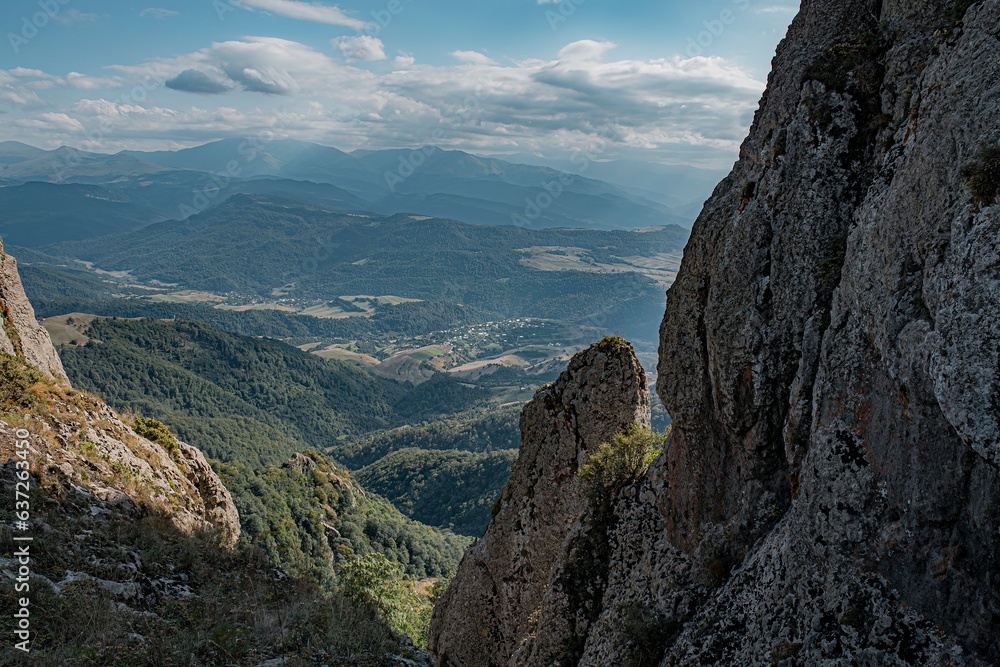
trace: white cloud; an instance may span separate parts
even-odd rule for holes
[[[140,16],[145,18],[147,17],[162,20],[179,15],[179,12],[163,8],[153,7],[145,8],[140,12]]]
[[[397,69],[408,69],[414,66],[416,61],[414,56],[409,53],[402,52],[393,59],[393,66]]]
[[[44,105],[43,100],[33,91],[25,87],[17,75],[13,74],[14,70],[0,70],[0,105],[10,108],[40,107]],[[20,70],[24,68],[16,68]]]
[[[476,51],[461,50],[457,50],[450,53],[451,56],[460,61],[468,64],[487,65],[497,64],[495,61],[484,54]]]
[[[730,164],[746,131],[764,85],[745,70],[722,58],[613,59],[611,42],[583,41],[566,45],[555,57],[500,64],[477,52],[458,52],[456,65],[418,65],[410,54],[400,53],[392,61],[392,70],[379,73],[336,59],[303,44],[272,37],[247,37],[213,44],[195,52],[133,65],[110,67],[125,91],[153,73],[172,90],[203,94],[185,98],[202,103],[211,98],[225,104],[189,107],[176,103],[182,93],[154,90],[138,104],[113,103],[105,99],[83,100],[68,109],[52,106],[90,128],[101,118],[114,118],[106,147],[90,146],[91,150],[135,146],[150,148],[189,145],[228,136],[243,136],[277,124],[275,134],[336,145],[342,148],[438,145],[480,152],[542,152],[554,156],[601,144],[609,155],[643,151],[656,159],[670,160],[695,155],[704,163]],[[15,98],[22,107],[39,101],[25,82],[69,86],[70,77],[54,77],[34,69],[0,70],[0,100],[8,100],[16,115]],[[74,143],[73,137],[52,130],[52,134],[35,133],[37,143]],[[375,48],[356,54],[384,55],[380,41]]]
[[[46,90],[54,88],[69,88],[81,90],[95,90],[101,88],[112,88],[120,86],[123,81],[118,77],[100,77],[88,75],[77,72],[71,72],[63,77],[50,74],[41,70],[21,67],[10,70],[6,70],[7,74],[15,78],[23,87],[35,90]]]
[[[558,60],[599,60],[608,52],[617,46],[612,42],[599,42],[592,40],[581,40],[567,45],[558,52]]]
[[[171,58],[155,59],[139,65],[117,65],[108,67],[134,77],[145,77],[153,74],[163,80],[177,82],[179,75],[193,70],[203,75],[204,80],[217,82],[220,87],[274,95],[289,95],[304,91],[308,94],[314,94],[337,81],[365,76],[362,70],[336,63],[328,56],[300,43],[273,37],[250,36],[242,39],[215,43],[208,47],[195,52]],[[178,90],[189,90],[184,85],[172,87]],[[194,92],[222,92],[203,90]]]
[[[98,15],[91,13],[85,13],[73,8],[51,14],[52,19],[59,23],[66,25],[81,23],[92,23],[98,20]]]
[[[296,0],[242,0],[235,5],[272,12],[291,18],[327,24],[347,27],[359,30],[366,28],[369,24],[349,16],[337,6],[333,6]]]
[[[80,121],[64,113],[45,112],[39,115],[37,119],[31,119],[35,126],[40,129],[50,129],[55,131],[70,132],[82,132],[84,128]]]
[[[366,35],[359,36],[342,36],[331,40],[331,44],[340,49],[346,59],[350,61],[379,61],[387,59],[383,42],[377,37]]]

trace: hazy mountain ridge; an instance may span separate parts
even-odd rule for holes
[[[531,230],[510,226],[477,226],[451,221],[401,215],[385,218],[344,214],[322,207],[286,200],[241,194],[189,220],[158,223],[116,237],[56,245],[47,250],[87,260],[108,271],[129,271],[130,278],[175,283],[187,288],[219,293],[237,292],[273,300],[276,289],[287,299],[329,299],[335,295],[384,294],[471,306],[506,317],[539,316],[632,328],[635,321],[652,320],[662,298],[660,282],[670,278],[641,264],[674,253],[676,262],[687,231],[677,226],[639,232],[582,230]],[[210,250],[226,247],[221,257]],[[566,257],[579,249],[583,256]],[[534,268],[543,259],[543,268]]]
[[[148,221],[186,218],[239,193],[285,196],[346,211],[385,215],[411,213],[452,218],[475,224],[518,224],[534,228],[577,227],[600,229],[627,229],[668,224],[687,224],[691,217],[688,205],[677,211],[657,197],[581,175],[545,167],[520,164],[432,147],[348,152],[299,140],[225,139],[194,148],[146,153],[127,150],[111,156],[63,147],[49,152],[14,142],[0,143],[0,178],[15,185],[40,180],[58,185],[97,184],[152,208]],[[77,212],[70,202],[89,204],[70,192],[58,195],[67,202],[61,209],[75,229]],[[686,198],[694,181],[707,196],[707,188],[696,179],[680,189]],[[57,224],[52,229],[52,241],[68,239]],[[0,233],[10,234],[13,229],[0,222]],[[17,243],[42,245],[33,236],[30,243],[18,238]],[[93,231],[94,236],[111,231],[98,226]],[[56,204],[39,199],[39,207]]]

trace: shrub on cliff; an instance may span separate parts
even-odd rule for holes
[[[176,458],[179,451],[179,446],[176,437],[170,430],[168,426],[156,419],[139,416],[133,417],[133,429],[138,435],[162,446],[172,458]]]
[[[35,385],[45,379],[41,372],[29,365],[21,358],[10,354],[0,353],[0,406],[9,407],[28,407],[37,400],[37,395],[32,390]]]
[[[653,460],[662,452],[662,448],[667,436],[656,432],[649,427],[635,423],[624,432],[616,434],[610,442],[603,443],[592,453],[587,462],[578,472],[589,495],[599,498],[612,497],[626,487],[639,481],[645,474]]]

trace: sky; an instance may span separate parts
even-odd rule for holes
[[[65,145],[100,152],[177,149],[229,137],[290,138],[316,142],[344,149],[417,147],[430,144],[482,154],[525,154],[561,160],[581,151],[600,151],[601,156],[721,168],[730,167],[756,110],[774,51],[799,6],[790,0],[474,0],[345,0],[341,2],[281,0],[4,0],[0,12],[0,140],[17,140],[47,149]]]

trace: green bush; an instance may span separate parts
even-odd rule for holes
[[[133,420],[133,428],[138,435],[162,446],[172,458],[176,458],[179,452],[179,445],[175,436],[166,425],[156,419],[139,416],[135,416]]]
[[[432,607],[430,597],[418,595],[414,589],[415,581],[404,576],[401,565],[390,561],[381,553],[373,553],[353,559],[345,564],[339,574],[339,591],[344,597],[361,606],[373,609],[390,628],[408,636],[420,647],[427,647],[427,635]]]
[[[610,442],[603,443],[592,453],[587,462],[578,472],[578,476],[582,478],[587,491],[592,497],[599,498],[613,497],[624,488],[639,481],[645,474],[653,460],[662,452],[662,447],[666,440],[667,435],[657,433],[649,427],[635,423],[624,432],[616,434]]]
[[[598,349],[607,353],[618,352],[630,346],[626,339],[619,335],[605,335],[597,344]]]
[[[32,388],[38,383],[45,379],[41,372],[27,364],[24,360],[17,356],[4,353],[0,353],[0,404],[6,407],[29,407],[38,399]]]
[[[967,166],[963,171],[963,175],[967,178],[971,192],[982,205],[990,205],[994,203],[1000,191],[1000,145],[993,144],[982,147],[976,160]]]

